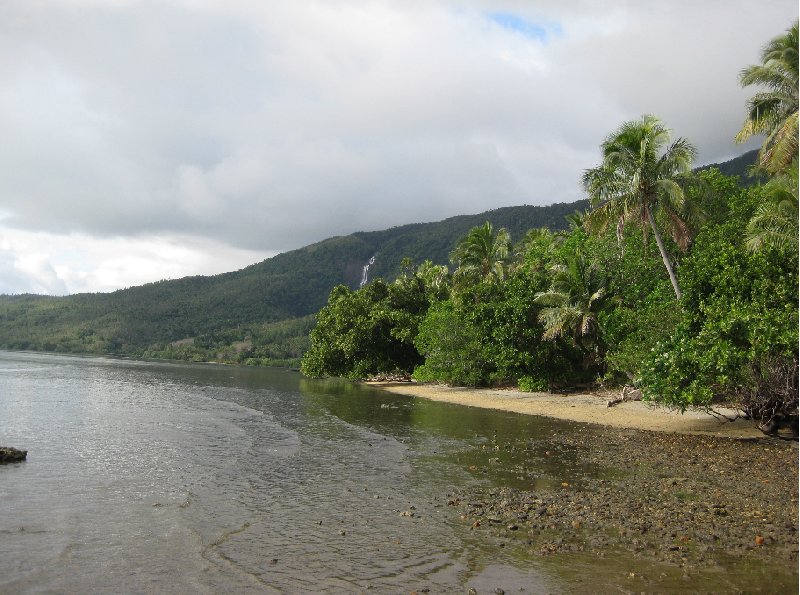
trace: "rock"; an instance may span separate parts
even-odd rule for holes
[[[643,394],[641,390],[626,385],[622,390],[622,394],[623,400],[628,401],[641,401],[643,398]]]
[[[27,450],[21,450],[11,447],[0,447],[0,464],[21,462],[26,460],[27,454]]]
[[[643,401],[643,396],[642,391],[630,385],[625,385],[622,390],[620,397],[607,401],[607,407],[611,407],[621,402],[628,401]]]

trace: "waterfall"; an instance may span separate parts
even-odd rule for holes
[[[359,287],[364,287],[368,282],[368,273],[370,266],[374,264],[376,256],[372,256],[368,261],[363,267],[362,272],[362,276]]]

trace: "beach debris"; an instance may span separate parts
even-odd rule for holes
[[[642,401],[643,397],[642,391],[630,385],[625,385],[622,389],[620,398],[612,399],[607,401],[607,407],[611,407],[621,402],[628,401]]]
[[[384,382],[391,383],[395,382],[410,383],[413,379],[409,373],[400,371],[397,371],[392,373],[386,372],[381,372],[365,378],[365,382]]]

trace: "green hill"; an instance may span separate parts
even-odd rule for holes
[[[587,207],[586,200],[568,204],[508,207],[474,215],[453,217],[440,222],[404,225],[381,231],[359,232],[343,237],[336,237],[276,256],[240,270],[215,276],[197,276],[148,284],[114,292],[54,297],[29,295],[0,296],[0,348],[85,353],[106,353],[122,355],[283,363],[296,360],[304,350],[314,314],[326,303],[330,290],[339,283],[358,288],[366,262],[375,255],[369,277],[395,278],[403,258],[408,256],[418,263],[428,258],[438,264],[448,264],[450,250],[469,229],[488,220],[496,227],[506,227],[516,240],[531,228],[546,226],[554,230],[566,227],[565,215]]]
[[[757,163],[758,157],[758,149],[754,149],[728,161],[721,163],[713,163],[696,168],[695,172],[716,168],[723,174],[729,176],[738,176],[741,186],[750,186],[765,181],[764,176],[751,176],[749,171],[751,167]]]

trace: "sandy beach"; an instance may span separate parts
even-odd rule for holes
[[[608,408],[608,400],[617,397],[619,393],[597,394],[573,394],[533,393],[502,389],[477,389],[411,382],[369,382],[370,385],[394,393],[468,406],[486,408],[614,427],[686,434],[709,435],[734,438],[759,438],[764,436],[750,421],[739,419],[733,422],[722,420],[704,411],[687,411],[683,413],[643,402],[625,401]],[[730,409],[718,409],[729,418],[735,417],[735,411]]]

